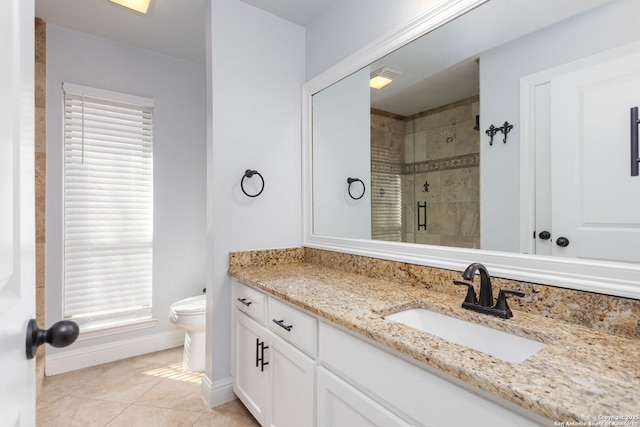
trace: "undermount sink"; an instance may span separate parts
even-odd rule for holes
[[[538,341],[518,336],[478,324],[420,308],[416,308],[399,312],[386,316],[385,319],[397,322],[487,354],[508,362],[519,363],[532,356],[547,345]]]

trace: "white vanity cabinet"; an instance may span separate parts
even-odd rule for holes
[[[296,308],[276,298],[244,285],[233,279],[233,359],[234,392],[263,427],[360,427],[383,426],[387,427],[485,425],[510,427],[549,425],[548,420],[436,370],[419,364],[390,350]]]
[[[233,389],[236,394],[262,426],[279,427],[310,427],[314,426],[315,406],[315,357],[317,338],[317,319],[289,306],[271,299],[264,294],[233,280],[233,299],[235,307],[233,311],[233,370],[234,380]],[[299,350],[296,346],[308,352],[313,351],[312,357]],[[273,323],[274,319],[280,323]]]

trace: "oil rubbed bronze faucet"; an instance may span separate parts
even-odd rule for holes
[[[472,281],[476,272],[480,272],[480,287],[479,302],[476,296],[472,283],[458,281],[454,281],[454,285],[467,286],[467,294],[465,300],[462,304],[462,308],[507,319],[512,317],[513,315],[507,304],[506,295],[509,294],[521,297],[525,296],[523,292],[508,290],[500,290],[495,306],[493,300],[492,287],[489,273],[486,267],[480,263],[472,263],[466,268],[462,274],[462,278],[468,281]]]

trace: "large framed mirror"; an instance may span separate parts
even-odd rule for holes
[[[431,10],[308,82],[303,88],[304,168],[304,245],[380,258],[458,270],[475,261],[484,262],[496,276],[640,299],[640,180],[629,175],[629,108],[640,103],[640,32],[630,18],[640,8],[630,0],[553,1],[549,0],[444,0]],[[370,87],[370,79],[380,73],[394,80],[382,89]],[[511,19],[495,21],[495,16],[507,16]]]

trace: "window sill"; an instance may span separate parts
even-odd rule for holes
[[[77,341],[79,341],[126,332],[153,327],[155,326],[158,320],[157,318],[146,318],[142,319],[138,319],[118,322],[116,323],[109,323],[95,324],[88,326],[80,325],[80,334]]]

